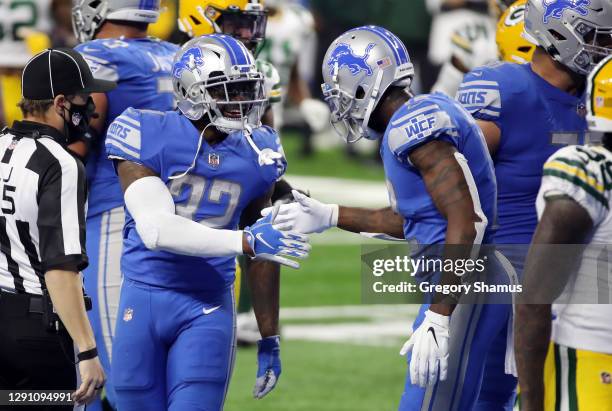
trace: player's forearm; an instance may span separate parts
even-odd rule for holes
[[[472,256],[473,246],[477,236],[477,231],[473,219],[468,216],[462,215],[455,215],[448,220],[445,242],[444,254],[443,256],[444,260],[463,261],[469,260]],[[434,303],[430,306],[430,310],[439,314],[446,315],[450,315],[454,311],[459,295],[440,294],[434,295],[433,301]],[[461,285],[461,278],[451,271],[443,272],[440,282],[441,285]]]
[[[404,221],[402,217],[396,213],[389,207],[375,210],[355,207],[349,207],[339,206],[338,221],[337,226],[343,230],[358,233],[364,232],[375,233],[384,233],[397,238],[404,238],[403,227]]]
[[[175,214],[175,207],[172,197],[164,183],[156,176],[146,176],[133,181],[125,191],[124,197],[126,206],[136,224],[136,229],[144,244],[147,248],[156,251],[165,251],[185,255],[205,257],[232,257],[243,253],[244,232],[211,228],[184,217]]]
[[[279,334],[279,306],[280,284],[280,268],[278,264],[265,261],[259,261],[249,260],[247,264],[248,281],[252,297],[253,307],[262,337],[274,336]]]
[[[444,141],[433,141],[422,145],[411,152],[409,159],[422,175],[426,187],[437,209],[447,222],[445,241],[444,258],[452,260],[465,260],[471,257],[473,243],[481,243],[487,224],[486,217],[475,205],[468,181],[473,182],[473,178],[466,159],[460,154],[452,144]],[[450,315],[454,309],[459,296],[445,295],[440,294],[435,296],[430,310],[445,315]],[[461,282],[459,277],[453,272],[443,272],[441,284],[457,285]]]
[[[525,411],[543,411],[544,397],[544,379],[543,372],[550,339],[552,318],[551,313],[551,306],[547,304],[535,305],[517,304],[514,323],[515,328],[514,345],[519,382],[521,389],[521,409]]]
[[[152,216],[149,223],[142,222],[141,226],[146,224],[149,228],[139,228],[139,221],[136,221],[138,231],[146,246],[153,250],[161,250],[178,254],[203,257],[233,257],[244,253],[245,239],[242,231],[215,229],[211,228],[174,214],[161,213]],[[151,238],[143,239],[144,231],[152,232]]]
[[[80,274],[71,271],[57,270],[50,270],[45,273],[45,281],[54,307],[58,315],[80,352],[88,350],[95,347],[95,341],[92,329],[87,317],[84,302],[82,287],[82,280]]]

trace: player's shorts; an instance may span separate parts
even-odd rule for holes
[[[89,313],[89,318],[95,337],[100,360],[107,376],[111,376],[111,356],[119,299],[121,280],[120,264],[123,240],[122,232],[125,219],[124,207],[118,207],[87,219],[86,227],[87,231],[86,245],[89,258],[89,265],[83,272],[85,288],[88,295],[92,298],[93,306]],[[109,403],[114,406],[114,392],[112,381],[108,380],[105,386],[104,393]],[[87,406],[88,411],[102,411],[99,400]]]
[[[235,353],[235,312],[233,287],[213,292],[191,292],[154,287],[125,278],[122,286],[119,314],[113,348],[113,360],[112,379],[115,389],[118,409],[122,411],[222,411],[232,370]]]
[[[612,355],[577,349],[551,343],[549,349],[545,364],[544,376],[545,388],[545,411],[612,411]]]
[[[447,379],[434,385],[423,388],[412,384],[410,380],[409,366],[406,378],[405,388],[400,401],[399,411],[471,411],[475,410],[498,411],[511,411],[515,398],[516,378],[505,373],[505,363],[507,348],[507,333],[511,324],[512,304],[487,303],[489,298],[482,293],[475,304],[459,304],[451,316],[449,346],[449,359]],[[508,261],[504,259],[503,263],[497,258],[489,258],[487,270],[497,270],[499,282],[512,283],[517,280]],[[421,324],[429,305],[423,305],[413,325],[413,331]],[[486,369],[489,374],[487,380],[482,380]],[[411,359],[411,352],[407,362]]]

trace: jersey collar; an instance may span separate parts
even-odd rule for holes
[[[542,85],[539,89],[545,93],[547,98],[550,98],[561,102],[570,105],[578,104],[579,102],[584,100],[584,92],[579,95],[573,95],[562,90],[554,86],[547,81],[532,70],[530,63],[525,65],[529,72],[536,80],[536,81]]]
[[[41,123],[24,120],[22,121],[14,121],[13,126],[8,130],[15,132],[20,135],[36,139],[44,136],[52,139],[63,146],[67,146],[67,140],[63,133],[53,127]]]

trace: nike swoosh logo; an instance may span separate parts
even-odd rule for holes
[[[221,308],[221,305],[214,307],[208,309],[204,307],[203,309],[203,313],[206,315],[207,315]]]
[[[262,233],[258,233],[256,236],[257,240],[258,240],[270,248],[274,248],[273,246],[268,243],[268,242],[263,239],[263,237]]]
[[[472,75],[477,77],[481,77],[483,73],[481,72],[472,72]]]
[[[434,328],[433,327],[429,327],[427,331],[427,332],[431,332],[435,342],[438,347],[440,345],[438,344]]]

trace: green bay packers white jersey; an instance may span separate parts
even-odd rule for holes
[[[450,45],[451,49],[451,58],[455,59],[468,72],[475,68],[498,60],[497,49],[495,41],[495,26],[492,19],[484,18],[466,22],[462,25],[458,27],[451,37]],[[438,91],[454,97],[463,79],[465,73],[454,66],[450,59],[444,63],[437,80],[432,88],[432,92]]]
[[[269,16],[267,24],[266,35],[266,39],[258,56],[261,59],[270,62],[277,68],[280,75],[280,84],[284,87],[288,85],[292,67],[314,34],[314,20],[312,15],[308,10],[297,4],[288,4],[280,6],[275,14]]]
[[[271,104],[277,103],[281,101],[281,96],[282,88],[280,82],[280,77],[277,69],[270,63],[260,58],[256,59],[256,64],[257,70],[263,74],[264,78],[264,85],[266,97],[268,98],[268,103]]]
[[[607,283],[609,275],[609,263],[612,259],[612,247],[605,247],[612,238],[612,215],[610,208],[612,201],[612,152],[601,146],[584,145],[564,147],[551,156],[544,165],[543,178],[536,205],[539,218],[544,211],[545,199],[551,196],[564,195],[570,197],[587,211],[593,223],[594,231],[589,245],[584,253],[577,272],[569,280],[562,295],[553,306],[554,319],[552,338],[558,344],[579,349],[612,354],[612,304],[596,304],[600,300],[599,292],[603,281]],[[592,300],[593,304],[581,304]],[[581,302],[572,304],[572,300]]]
[[[0,67],[20,68],[24,66],[32,55],[23,37],[28,29],[49,34],[52,27],[50,12],[51,0],[0,0]]]

